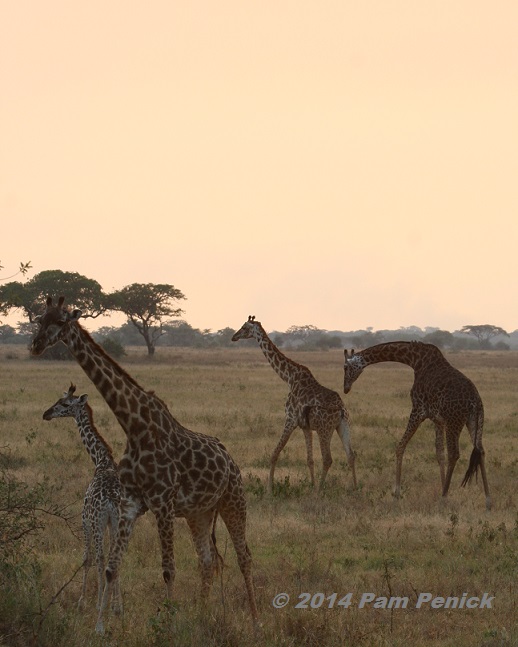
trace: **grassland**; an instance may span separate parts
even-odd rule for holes
[[[476,383],[487,411],[484,438],[494,510],[486,513],[481,482],[459,488],[471,451],[466,430],[461,437],[461,453],[447,501],[442,501],[432,425],[425,422],[409,445],[404,459],[402,500],[392,498],[395,471],[394,448],[405,427],[410,409],[411,369],[400,364],[383,364],[368,368],[345,399],[351,418],[359,488],[353,492],[345,454],[337,436],[332,442],[333,462],[323,494],[309,488],[303,434],[297,429],[278,462],[274,497],[265,490],[271,452],[282,432],[287,388],[269,366],[258,348],[237,347],[227,350],[159,350],[152,364],[135,348],[120,363],[147,389],[153,389],[167,402],[174,416],[190,429],[220,437],[240,466],[246,486],[249,505],[249,543],[254,559],[254,574],[263,635],[255,637],[249,617],[243,582],[223,523],[218,526],[218,545],[227,562],[205,609],[197,604],[199,579],[194,549],[184,520],[178,520],[176,534],[177,573],[174,603],[165,605],[155,521],[149,514],[139,520],[121,571],[125,611],[123,619],[108,617],[106,636],[94,635],[96,577],[92,568],[89,586],[90,604],[82,616],[75,607],[80,593],[80,572],[56,599],[39,630],[37,644],[58,646],[85,645],[226,645],[475,646],[518,645],[517,596],[518,564],[518,352],[473,352],[448,355],[451,362]],[[42,421],[42,414],[74,380],[80,393],[88,392],[98,428],[120,457],[126,439],[103,400],[75,362],[31,361],[23,350],[4,346],[0,348],[0,447],[8,446],[16,477],[33,485],[46,479],[57,503],[68,504],[74,517],[72,530],[59,520],[50,518],[34,549],[41,568],[41,587],[33,608],[44,608],[82,563],[80,516],[84,491],[93,474],[92,463],[83,449],[73,420]],[[342,392],[342,351],[289,353],[312,370],[322,384]],[[428,592],[435,597],[493,595],[491,609],[415,608],[419,594]],[[294,608],[302,592],[344,595],[351,593],[349,606]],[[23,644],[23,637],[11,635],[4,617],[2,645]],[[382,608],[382,598],[409,598],[406,608]],[[271,606],[274,594],[289,593],[291,602],[280,610]],[[373,593],[380,601],[358,608],[362,593]],[[320,469],[320,454],[315,436],[316,468]]]

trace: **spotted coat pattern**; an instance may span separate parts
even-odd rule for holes
[[[414,382],[410,392],[412,408],[406,430],[396,449],[396,475],[395,496],[400,497],[402,462],[405,448],[422,422],[428,418],[434,423],[436,431],[436,454],[440,469],[443,496],[447,496],[454,468],[460,455],[459,448],[459,436],[464,426],[468,427],[473,447],[470,463],[462,484],[467,484],[480,468],[484,487],[487,510],[492,507],[485,467],[485,454],[482,442],[484,415],[483,404],[477,389],[471,380],[450,364],[438,348],[431,344],[414,341],[410,342],[392,342],[376,345],[357,353],[345,351],[344,378],[344,393],[349,393],[353,384],[367,365],[387,361],[400,362],[414,369]],[[444,437],[447,445],[448,463],[445,471]]]
[[[98,589],[97,608],[100,610],[104,585],[104,538],[107,528],[110,534],[110,544],[114,543],[119,524],[121,493],[121,487],[118,474],[118,469],[110,447],[94,425],[92,409],[87,401],[87,395],[75,396],[75,387],[72,383],[70,387],[57,402],[43,413],[44,420],[67,417],[74,418],[82,441],[95,466],[94,476],[86,491],[82,514],[82,523],[84,535],[84,563],[82,593],[78,603],[80,609],[84,609],[88,572],[93,562],[93,549],[94,545],[98,574]],[[118,582],[114,591],[113,606],[115,613],[120,614],[122,606]]]
[[[207,597],[219,561],[215,543],[214,527],[217,515],[221,516],[229,532],[245,582],[251,614],[255,624],[258,617],[252,580],[251,555],[246,542],[246,501],[240,471],[224,446],[218,439],[188,430],[174,418],[163,401],[153,391],[146,391],[101,348],[78,322],[81,312],[77,310],[71,311],[63,307],[63,296],[54,307],[50,296],[43,314],[36,319],[39,329],[31,345],[31,354],[38,355],[60,340],[64,343],[110,407],[126,434],[127,445],[119,464],[119,475],[123,491],[117,540],[110,554],[106,573],[107,581],[96,629],[101,634],[104,630],[102,615],[113,590],[113,584],[118,578],[121,561],[129,540],[136,518],[150,509],[156,518],[162,554],[162,570],[168,597],[171,596],[175,572],[173,533],[175,517],[185,517],[192,534],[200,565],[202,584],[202,599]]]
[[[319,441],[323,463],[320,487],[324,484],[332,459],[330,446],[333,433],[335,429],[344,445],[352,475],[354,487],[356,487],[355,456],[351,446],[349,415],[339,394],[321,385],[314,377],[308,368],[286,357],[270,339],[259,321],[256,321],[254,316],[250,316],[243,326],[232,336],[232,342],[244,339],[255,339],[275,372],[289,385],[289,392],[285,407],[285,423],[283,432],[270,460],[269,490],[272,491],[276,463],[280,454],[295,429],[299,427],[304,431],[307,453],[307,461],[312,484],[315,484],[312,442],[312,430],[316,431]]]

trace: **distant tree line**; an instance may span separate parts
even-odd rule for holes
[[[0,314],[6,315],[12,310],[19,310],[26,318],[15,327],[0,323],[0,344],[28,344],[34,332],[31,321],[41,312],[47,296],[65,296],[65,302],[69,307],[81,309],[84,318],[96,318],[112,311],[125,313],[128,321],[119,327],[103,326],[93,333],[94,338],[116,357],[122,356],[126,346],[145,346],[150,357],[158,346],[208,348],[234,347],[230,339],[236,330],[228,327],[214,332],[208,329],[197,329],[179,317],[184,311],[176,304],[187,297],[171,284],[146,284],[134,283],[109,294],[104,293],[99,283],[77,273],[50,270],[41,272],[25,283],[14,281],[0,286]],[[483,324],[479,325],[467,325],[455,332],[429,327],[422,329],[416,326],[402,327],[396,330],[374,330],[370,328],[348,332],[323,330],[312,325],[292,326],[284,332],[275,331],[269,332],[275,344],[287,350],[325,350],[344,347],[359,349],[384,342],[418,340],[434,344],[444,350],[507,350],[518,347],[518,330],[510,334],[498,326]],[[69,356],[65,346],[57,345],[43,356],[52,359],[60,359]],[[255,340],[247,340],[248,345],[255,346]]]

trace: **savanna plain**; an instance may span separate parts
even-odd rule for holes
[[[87,610],[78,612],[83,548],[81,512],[85,490],[93,475],[93,465],[82,445],[74,419],[43,421],[42,414],[74,381],[78,393],[88,393],[97,428],[112,446],[116,460],[122,455],[126,438],[104,401],[76,363],[30,359],[26,349],[0,346],[0,448],[9,457],[12,475],[31,486],[45,481],[56,504],[66,507],[69,523],[46,514],[44,528],[33,540],[39,586],[10,582],[12,595],[0,601],[0,645],[38,644],[47,646],[120,645],[135,647],[144,645],[399,646],[407,645],[472,646],[518,645],[518,352],[463,352],[447,354],[449,361],[475,382],[485,406],[484,447],[493,508],[486,512],[481,480],[460,488],[472,449],[466,428],[461,435],[461,452],[447,500],[442,500],[432,424],[425,421],[407,447],[403,464],[402,499],[394,500],[395,447],[408,421],[413,370],[401,364],[386,363],[367,368],[347,396],[343,395],[343,351],[313,352],[285,351],[292,359],[309,367],[320,383],[341,393],[350,414],[358,484],[354,491],[345,453],[337,435],[332,442],[333,463],[323,492],[310,487],[303,434],[297,428],[278,461],[273,494],[266,492],[270,456],[282,432],[287,385],[279,379],[256,346],[241,346],[223,350],[159,349],[151,362],[141,349],[131,348],[119,362],[145,389],[154,390],[168,405],[173,415],[187,428],[219,437],[241,468],[248,501],[248,542],[253,558],[254,578],[262,630],[255,634],[249,614],[244,584],[228,534],[220,519],[217,526],[217,544],[226,564],[216,577],[208,604],[200,604],[198,564],[185,520],[176,521],[175,552],[177,567],[173,601],[165,602],[156,524],[150,512],[138,520],[120,571],[125,614],[118,618],[107,612],[105,636],[95,635],[96,568],[90,569]],[[490,608],[432,608],[430,601],[417,608],[418,597],[425,592],[434,598],[491,596]],[[34,629],[31,635],[15,631],[21,614]],[[318,439],[313,435],[316,478],[322,468]],[[272,599],[283,592],[291,598],[284,608],[273,608]],[[364,593],[372,593],[373,600],[359,607]]]

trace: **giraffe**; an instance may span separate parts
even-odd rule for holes
[[[114,543],[119,521],[121,490],[117,465],[113,457],[111,448],[98,431],[93,421],[93,414],[86,395],[75,396],[76,387],[72,383],[69,388],[57,402],[43,413],[43,419],[48,421],[57,418],[70,417],[74,418],[82,441],[95,466],[94,476],[86,491],[82,514],[82,522],[84,537],[84,565],[81,597],[78,602],[78,609],[84,609],[88,572],[92,564],[92,539],[95,546],[96,561],[98,573],[98,587],[97,610],[101,607],[104,584],[104,537],[107,527],[110,532],[110,544]],[[120,614],[122,605],[118,581],[114,592],[113,607],[116,614]]]
[[[185,518],[191,533],[199,561],[202,581],[201,598],[206,600],[220,559],[215,543],[215,523],[218,515],[223,519],[236,551],[238,563],[245,582],[250,610],[255,628],[259,627],[252,577],[252,559],[246,540],[246,525],[247,507],[241,475],[238,467],[221,442],[216,438],[186,429],[172,415],[164,402],[152,391],[146,391],[97,344],[79,322],[82,312],[64,307],[64,297],[60,297],[56,306],[49,295],[43,314],[34,319],[39,326],[31,345],[31,355],[39,355],[59,341],[63,342],[106,401],[126,434],[127,442],[125,451],[119,463],[119,476],[122,488],[121,509],[117,539],[110,553],[106,570],[106,584],[96,629],[99,634],[104,632],[103,614],[118,578],[121,562],[137,517],[150,509],[156,518],[162,556],[162,569],[167,598],[171,597],[175,573],[173,521],[176,517]]]
[[[239,330],[232,336],[232,341],[254,338],[258,343],[265,356],[276,373],[288,384],[290,389],[285,408],[285,421],[283,433],[271,457],[268,487],[271,494],[273,488],[274,474],[276,463],[281,452],[287,443],[293,431],[299,426],[303,431],[306,445],[308,467],[312,485],[315,485],[312,441],[312,430],[317,431],[323,462],[323,468],[320,483],[320,489],[324,485],[327,474],[332,462],[330,446],[333,432],[336,430],[344,447],[352,474],[353,484],[356,489],[355,456],[351,446],[349,415],[339,394],[321,385],[314,377],[308,368],[286,357],[270,339],[259,321],[252,314]]]
[[[426,419],[433,421],[436,431],[436,454],[440,469],[443,498],[447,496],[453,472],[459,456],[459,437],[463,427],[467,426],[473,446],[468,469],[462,482],[464,487],[480,469],[484,487],[487,511],[491,509],[491,501],[485,466],[485,454],[482,443],[484,415],[483,403],[473,382],[450,364],[438,348],[432,344],[413,341],[409,342],[389,342],[373,346],[357,353],[344,351],[345,356],[344,373],[344,393],[349,393],[350,389],[365,367],[375,363],[390,361],[406,364],[414,369],[414,382],[410,392],[412,407],[406,430],[396,449],[396,481],[394,494],[398,499],[400,494],[402,463],[405,448],[422,422]],[[445,472],[444,435],[447,443],[448,464]]]

